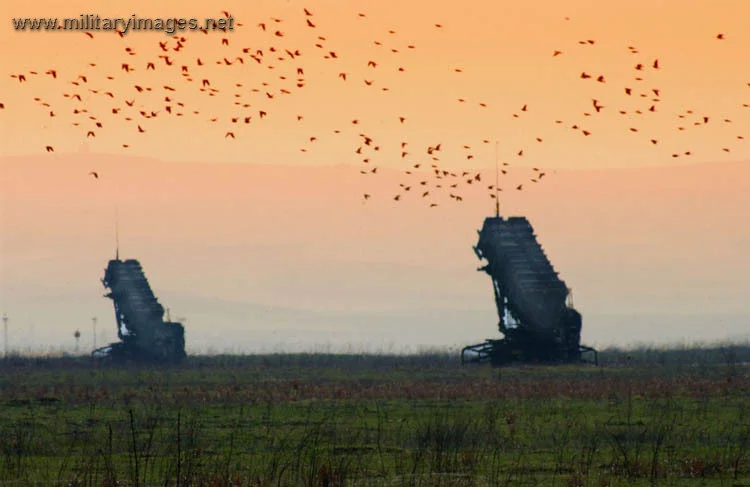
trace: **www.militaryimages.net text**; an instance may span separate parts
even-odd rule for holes
[[[59,19],[59,18],[25,17],[12,18],[13,28],[18,31],[117,31],[123,35],[133,31],[162,31],[169,35],[185,30],[220,31],[233,30],[235,26],[235,18],[231,15],[215,18],[205,18],[202,22],[195,18],[141,18],[134,14],[129,17],[105,17],[95,14],[82,14],[77,17]]]

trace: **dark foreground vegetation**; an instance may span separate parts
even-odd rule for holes
[[[0,485],[170,486],[277,485],[291,486],[380,485],[538,485],[549,486],[714,485],[737,486],[750,484],[750,345],[720,347],[664,350],[608,350],[600,353],[600,366],[523,366],[498,369],[475,365],[461,366],[457,356],[439,353],[408,356],[322,354],[191,357],[178,367],[98,364],[87,358],[10,358],[0,363]]]

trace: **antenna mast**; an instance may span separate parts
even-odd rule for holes
[[[496,141],[495,146],[495,157],[496,173],[495,196],[495,200],[496,204],[495,205],[496,215],[499,219],[499,155],[498,157],[499,151],[499,141]]]
[[[119,260],[119,225],[118,210],[119,209],[115,208],[115,227],[116,249],[116,260]]]

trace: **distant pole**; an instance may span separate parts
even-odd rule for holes
[[[93,331],[93,348],[95,351],[97,347],[96,334],[97,317],[92,317]]]
[[[77,330],[74,332],[75,342],[76,340],[75,350],[76,355],[79,351],[79,343],[81,334],[79,330]]]
[[[495,205],[496,213],[496,217],[499,217],[499,141],[496,141],[495,146],[495,157],[496,173],[495,196],[496,203]]]
[[[4,313],[2,318],[3,322],[4,330],[4,358],[7,359],[8,355],[8,319],[7,314]]]

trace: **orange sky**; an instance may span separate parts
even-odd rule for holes
[[[510,163],[502,200],[503,214],[528,215],[555,267],[575,290],[576,304],[584,313],[584,339],[594,343],[720,338],[746,330],[748,284],[745,253],[749,243],[746,165],[750,157],[750,102],[750,3],[738,1],[632,0],[626,4],[588,0],[496,2],[359,1],[199,2],[138,0],[113,6],[84,0],[34,2],[6,0],[0,30],[0,232],[0,306],[26,326],[26,343],[56,343],[95,312],[109,331],[110,303],[101,298],[100,271],[110,257],[113,208],[122,213],[129,256],[141,259],[158,297],[188,318],[190,348],[235,346],[248,350],[284,337],[357,342],[460,344],[497,334],[489,280],[475,271],[475,231],[493,207],[485,189],[493,182],[494,147],[482,139],[499,140],[501,160]],[[132,32],[122,38],[110,32],[15,32],[11,17],[76,17],[83,13],[112,17],[218,17],[224,9],[244,26],[231,33],[187,33],[183,49],[168,53],[174,65],[166,67],[158,42],[176,43],[164,33]],[[483,185],[438,188],[430,181],[430,198],[404,197],[404,207],[392,200],[399,184],[427,174],[403,175],[417,163],[454,171],[482,169]],[[628,313],[690,315],[695,322],[683,329],[679,318],[662,328],[651,322],[629,322]],[[371,313],[344,317],[326,330],[329,314],[298,323],[292,307],[305,319],[313,311]],[[741,316],[724,329],[701,318],[723,311]],[[293,60],[273,61],[272,46],[302,53]],[[534,167],[546,168],[549,177],[536,187],[528,181]],[[263,49],[263,64],[255,63],[242,48]],[[425,149],[440,143],[439,161],[432,160]],[[461,192],[466,205],[452,204],[448,192]],[[304,88],[295,87],[296,68],[304,69]],[[213,97],[199,90],[205,78],[216,91]],[[638,172],[597,171],[663,165]],[[310,9],[315,28],[307,27],[303,7]],[[188,66],[192,83],[180,75],[180,66]],[[689,163],[708,163],[698,171],[685,169]],[[93,168],[103,175],[96,183],[87,173]],[[373,145],[363,147],[361,133],[373,138]],[[223,65],[241,54],[245,64]],[[584,71],[607,82],[579,78]],[[204,163],[222,163],[213,175]],[[45,329],[35,339],[28,326]],[[592,98],[605,108],[594,114]],[[57,80],[43,73],[55,68]],[[363,205],[363,192],[374,198]],[[136,70],[125,74],[123,62]],[[440,203],[430,210],[423,201]]]
[[[82,143],[99,152],[147,155],[166,159],[321,164],[358,161],[351,153],[359,144],[358,132],[369,134],[383,147],[375,162],[386,167],[401,164],[399,142],[406,141],[412,149],[410,157],[439,142],[444,143],[443,165],[457,167],[467,164],[462,146],[469,144],[479,166],[492,166],[493,152],[481,139],[500,139],[501,157],[511,159],[523,147],[526,152],[518,164],[574,167],[673,164],[671,153],[690,151],[695,162],[746,159],[750,151],[735,138],[748,128],[750,96],[747,47],[750,43],[750,4],[733,0],[709,2],[636,0],[623,4],[584,0],[507,2],[343,1],[295,2],[161,2],[133,1],[125,7],[106,7],[89,1],[37,2],[8,1],[0,34],[4,76],[0,77],[2,99],[0,152],[5,155],[37,153],[52,144],[58,152],[76,151]],[[79,32],[13,32],[10,17],[42,16],[78,17],[82,12],[111,17],[216,17],[226,9],[244,26],[229,34],[185,33],[185,47],[169,56],[176,62],[167,70],[157,43],[169,37],[161,32],[131,32],[122,39],[112,32],[97,32],[93,40]],[[167,116],[162,85],[174,85],[173,99],[185,103],[185,117]],[[245,63],[228,66],[214,64],[226,57],[232,61],[246,47],[265,50],[263,66],[244,55]],[[272,63],[269,46],[301,51],[298,59]],[[61,74],[57,80],[40,74],[22,85],[8,75],[54,69]],[[633,80],[635,63],[650,64],[658,57],[661,70],[646,69],[640,82]],[[637,96],[654,88],[661,90],[655,113],[647,112],[653,101]],[[93,114],[103,125],[94,139],[85,137],[94,122],[84,116]],[[205,77],[218,92],[212,98],[197,90]],[[606,83],[580,79],[581,71],[605,76]],[[304,68],[305,88],[294,88],[297,67]],[[596,116],[583,116],[592,110],[592,97],[606,107]],[[254,116],[250,125],[231,124],[231,117]],[[181,80],[179,69],[187,64],[195,81]],[[306,27],[303,6],[312,11],[315,28]],[[156,118],[145,120],[136,111],[159,111]],[[82,73],[89,81],[77,87],[69,83]],[[593,133],[588,138],[569,128],[574,124]],[[712,118],[707,126],[692,125],[705,114]],[[314,46],[318,34],[326,38],[324,50]],[[58,116],[50,118],[42,103],[47,101]],[[136,93],[134,85],[153,88],[152,93]],[[124,74],[121,63],[130,63],[137,71]],[[66,93],[84,96],[81,103],[62,96]],[[90,112],[74,116],[71,111],[85,106]],[[338,59],[322,59],[329,50],[338,53]],[[595,39],[596,45],[578,45],[578,40]],[[224,138],[227,129],[236,132],[237,140]],[[156,61],[156,71],[145,71],[148,61]],[[694,110],[693,118],[678,119],[688,109]],[[260,21],[269,24],[266,34],[256,26]],[[253,105],[249,108],[236,107],[234,100]],[[624,95],[624,87],[633,87],[633,97]],[[266,119],[258,120],[258,110],[268,111]],[[124,122],[125,113],[134,114],[134,122]],[[110,113],[113,107],[124,107],[116,117]],[[530,109],[513,119],[525,103]],[[629,54],[629,44],[639,49],[639,54]],[[337,77],[340,71],[348,74],[346,83]],[[375,69],[366,66],[369,59],[379,63]],[[284,38],[275,37],[271,31],[282,30]],[[148,132],[138,135],[136,122]],[[136,101],[129,110],[122,100]],[[70,125],[74,118],[82,122],[78,128]],[[285,86],[277,76],[288,76]],[[292,94],[279,93],[286,86]],[[207,63],[196,66],[198,57]]]

